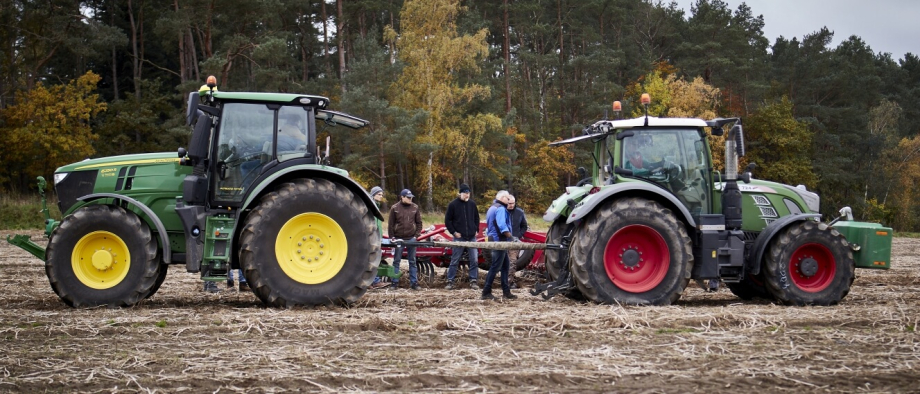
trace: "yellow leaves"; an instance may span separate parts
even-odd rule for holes
[[[541,207],[546,203],[559,195],[559,179],[576,171],[573,162],[574,154],[569,150],[571,145],[564,147],[552,147],[548,146],[549,141],[541,140],[526,147],[516,163],[525,170],[515,178],[516,195],[519,205],[527,207]]]
[[[884,222],[896,228],[914,228],[917,224],[916,216],[912,214],[920,199],[920,191],[918,187],[920,183],[920,136],[899,139],[898,144],[883,152],[881,165],[890,180],[884,191],[881,208],[886,208],[901,214],[891,215],[891,220]],[[870,203],[870,208],[874,207]]]
[[[794,185],[803,184],[811,189],[817,186],[817,178],[813,171],[811,157],[813,136],[805,123],[796,120],[793,115],[792,103],[784,96],[780,101],[766,105],[746,119],[744,126],[748,147],[747,161],[760,164],[755,173],[756,177]]]
[[[95,153],[91,143],[97,138],[90,128],[89,121],[106,108],[106,104],[99,101],[98,95],[93,92],[101,77],[91,72],[84,75],[66,85],[59,85],[47,87],[40,83],[31,90],[17,96],[16,104],[3,110],[2,115],[7,128],[2,131],[4,143],[0,148],[6,168],[2,170],[9,175],[26,175],[27,179],[39,175],[48,176],[55,168],[87,157]]]

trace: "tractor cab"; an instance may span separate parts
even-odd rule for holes
[[[316,143],[319,127],[342,125],[354,129],[366,126],[368,121],[350,115],[325,109],[330,99],[320,96],[288,94],[222,92],[209,84],[189,95],[187,122],[196,126],[188,152],[180,148],[179,155],[185,165],[202,165],[210,175],[207,187],[211,191],[207,197],[215,206],[239,207],[257,179],[277,170],[294,165],[328,164],[328,143],[325,155],[320,152]],[[196,184],[190,185],[197,202],[205,197],[202,179],[195,179]],[[199,120],[205,114],[207,119]],[[215,141],[211,147],[209,141]]]

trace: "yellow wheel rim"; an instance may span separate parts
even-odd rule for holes
[[[88,287],[101,290],[111,288],[119,284],[126,276],[130,267],[130,253],[126,244],[119,236],[107,231],[95,231],[84,236],[78,241],[72,252],[72,268],[75,275],[80,282]]]
[[[345,263],[348,251],[347,239],[343,230],[336,221],[325,215],[317,213],[303,213],[292,218],[283,225],[277,237],[275,245],[276,258],[281,268],[287,276],[298,282],[306,284],[318,284],[326,282],[340,272]]]

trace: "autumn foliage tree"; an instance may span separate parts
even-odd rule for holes
[[[97,137],[91,130],[90,121],[107,107],[100,99],[95,90],[100,77],[92,72],[87,73],[65,85],[45,86],[40,82],[32,89],[17,96],[16,103],[0,111],[5,125],[0,131],[0,155],[5,166],[0,168],[0,181],[16,189],[23,189],[37,176],[42,175],[49,178],[57,167],[86,158],[94,153],[92,143]]]
[[[401,28],[399,32],[389,27],[386,33],[389,40],[395,39],[399,58],[406,66],[392,88],[395,104],[409,110],[422,109],[429,115],[420,138],[434,148],[429,151],[425,160],[424,182],[426,186],[426,208],[432,210],[436,184],[449,184],[445,182],[435,182],[435,177],[441,178],[450,173],[435,161],[435,153],[446,156],[440,161],[454,165],[466,163],[470,165],[480,164],[469,160],[477,138],[482,132],[501,128],[501,119],[492,114],[473,114],[464,112],[465,106],[476,100],[490,97],[490,87],[477,84],[460,85],[458,73],[464,70],[479,71],[479,62],[488,55],[487,30],[481,29],[473,35],[460,35],[457,30],[457,18],[463,9],[457,0],[410,0],[405,2],[401,14]]]
[[[813,170],[812,157],[812,144],[813,134],[805,123],[794,118],[792,104],[786,96],[779,100],[766,105],[744,120],[744,126],[747,148],[746,161],[760,164],[755,171],[756,177],[792,185],[805,185],[812,190],[817,184],[817,178]]]

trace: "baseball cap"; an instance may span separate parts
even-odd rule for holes
[[[403,197],[415,198],[414,197],[414,196],[410,190],[408,189],[404,189],[400,192],[400,196]]]

